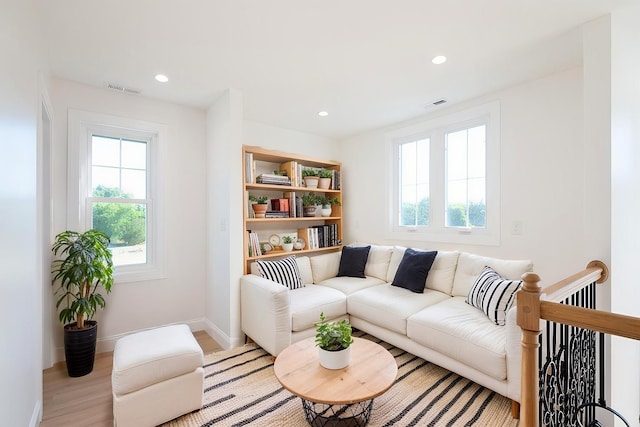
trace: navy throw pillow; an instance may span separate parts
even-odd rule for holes
[[[358,247],[345,246],[342,250],[338,274],[337,277],[350,277],[365,278],[365,267],[370,249],[370,246]]]
[[[429,272],[437,255],[437,251],[419,251],[409,248],[406,249],[393,280],[392,286],[402,287],[416,293],[424,293],[425,283]]]

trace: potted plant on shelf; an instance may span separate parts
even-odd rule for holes
[[[349,365],[350,359],[351,344],[353,343],[351,324],[346,320],[342,320],[338,322],[326,322],[323,311],[320,315],[320,322],[315,324],[316,330],[315,342],[319,349],[319,360],[321,365],[328,369],[341,369]]]
[[[318,171],[316,169],[308,168],[303,168],[302,171],[302,176],[304,180],[305,184],[306,187],[311,188],[317,188],[318,186],[319,179],[318,175]]]
[[[293,239],[291,236],[285,235],[282,239],[282,245],[285,252],[291,252],[293,249],[294,244]]]
[[[332,171],[323,168],[318,171],[319,180],[318,184],[318,188],[323,189],[329,189],[331,182],[332,175]]]
[[[311,217],[315,216],[316,206],[318,202],[318,196],[313,193],[306,193],[302,195],[303,212],[303,216],[307,217]]]
[[[62,258],[52,261],[52,286],[58,285],[54,292],[57,297],[56,307],[59,311],[59,320],[64,326],[64,346],[68,375],[72,377],[84,376],[93,370],[97,335],[97,322],[92,320],[98,308],[105,308],[105,298],[97,291],[102,287],[108,294],[113,284],[113,270],[112,255],[108,247],[110,240],[104,233],[96,230],[89,230],[83,233],[72,231],[65,231],[57,235],[52,247],[53,254]]]
[[[268,206],[267,202],[269,197],[265,196],[259,196],[252,194],[249,195],[249,200],[253,202],[252,207],[256,218],[265,218],[265,214]]]
[[[341,204],[338,198],[332,197],[323,196],[318,198],[318,201],[321,206],[321,217],[327,217],[331,216],[332,210],[332,205],[340,206]]]

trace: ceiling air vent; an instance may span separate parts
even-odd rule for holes
[[[140,90],[129,88],[124,87],[116,84],[109,83],[106,88],[120,92],[132,94],[140,94]]]
[[[432,104],[436,106],[441,105],[447,102],[445,99],[440,99],[438,100],[433,102]]]

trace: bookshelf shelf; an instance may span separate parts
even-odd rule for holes
[[[311,255],[341,250],[342,232],[342,205],[333,205],[331,216],[325,217],[320,216],[306,217],[302,216],[301,197],[304,193],[311,192],[317,195],[335,198],[342,203],[341,163],[330,160],[323,160],[300,155],[270,150],[259,147],[244,145],[243,150],[244,232],[244,274],[250,272],[250,263],[260,259],[275,259],[292,255],[307,254]],[[262,252],[260,248],[274,234],[278,236],[287,235],[304,239],[306,248],[292,252],[274,251]],[[332,179],[330,187],[325,189],[304,187],[301,172],[303,168],[324,169],[331,171]],[[268,196],[271,209],[282,212],[288,212],[286,217],[266,218],[254,218],[249,195]],[[279,182],[277,171],[285,170],[291,185],[257,183],[256,180]]]

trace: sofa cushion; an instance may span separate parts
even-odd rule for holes
[[[450,298],[447,294],[427,289],[423,294],[417,294],[402,288],[391,286],[389,283],[364,289],[348,295],[347,304],[349,314],[390,330],[402,334],[406,334],[406,319],[424,308]]]
[[[365,276],[374,277],[386,282],[388,268],[392,253],[393,253],[393,246],[371,245],[371,247],[365,267]]]
[[[296,261],[296,257],[293,254],[292,256],[278,260],[273,261],[261,260],[256,261],[259,273],[263,277],[286,286],[290,289],[296,289],[304,286],[302,282],[298,265]]]
[[[435,259],[427,277],[426,284],[426,288],[436,290],[451,295],[451,291],[458,261],[459,252],[455,251],[438,251]],[[395,246],[390,261],[387,276],[387,282],[393,281],[399,265],[402,260],[406,247]]]
[[[474,283],[465,301],[472,306],[481,310],[497,325],[501,326],[505,325],[506,313],[511,306],[516,293],[522,284],[522,280],[508,280],[501,277],[490,267],[485,267]]]
[[[352,277],[365,278],[365,268],[371,246],[357,247],[343,246],[337,277],[341,277],[345,276]]]
[[[346,296],[342,292],[328,287],[317,285],[310,285],[305,287],[290,291],[290,309],[293,331],[302,331],[312,327],[319,321],[320,312],[324,312],[327,319],[331,320],[347,313],[346,307]]]
[[[407,336],[416,342],[448,356],[499,380],[505,380],[507,375],[506,362],[506,337],[505,328],[494,324],[480,311],[468,305],[463,297],[454,297],[447,300],[431,306],[409,317],[407,321]]]
[[[423,293],[426,285],[427,276],[437,254],[437,251],[418,251],[408,248],[405,251],[394,278],[392,286],[402,287],[416,293]]]
[[[360,290],[385,283],[384,281],[374,277],[357,278],[345,277],[333,277],[318,283],[318,285],[325,286],[338,290],[347,295],[349,295]]]
[[[313,276],[313,283],[318,283],[330,278],[336,277],[338,273],[341,256],[341,252],[334,252],[330,253],[317,255],[310,258],[310,262]]]
[[[527,260],[506,260],[493,258],[462,252],[459,256],[453,284],[452,295],[454,296],[467,297],[473,284],[486,265],[494,270],[502,277],[507,279],[516,280],[520,279],[525,272],[531,271],[532,267],[531,261]]]

